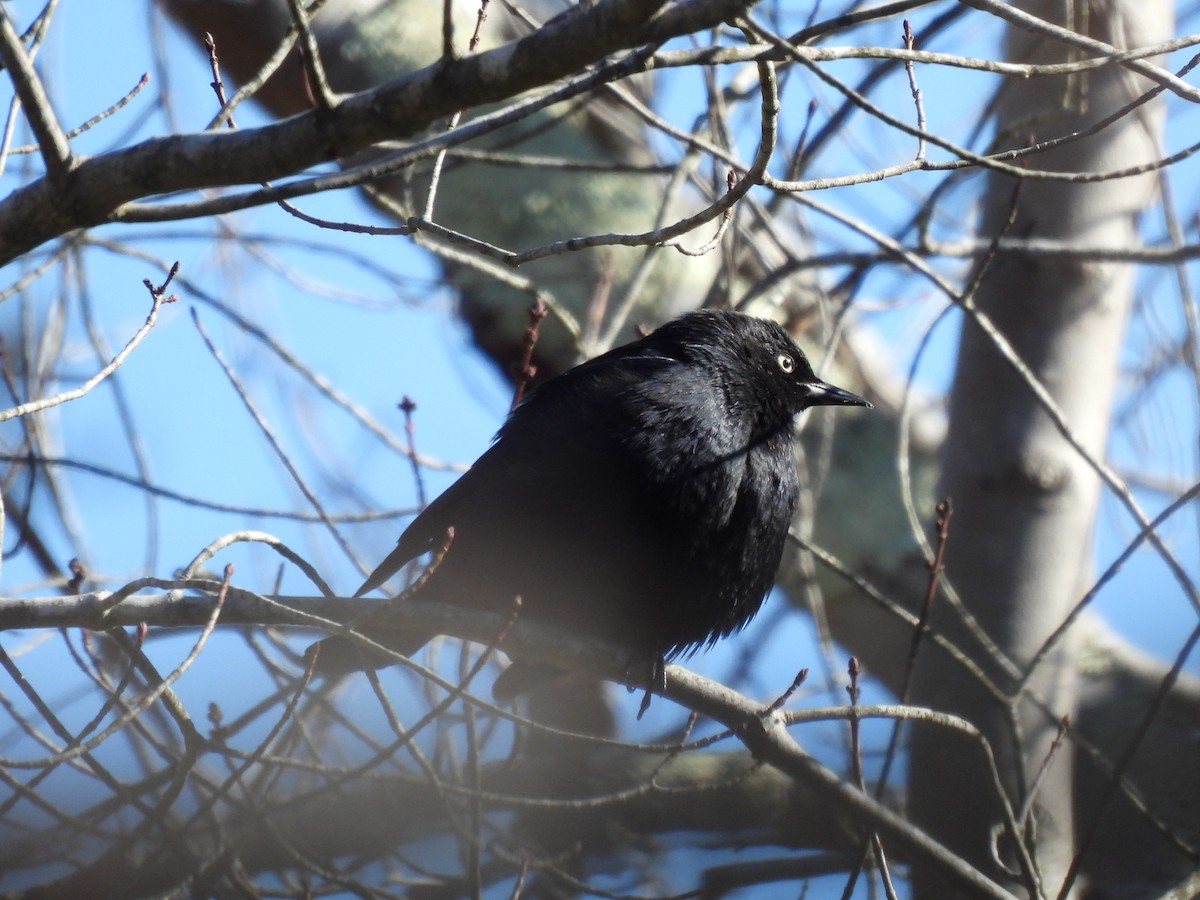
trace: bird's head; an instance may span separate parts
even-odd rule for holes
[[[721,383],[734,408],[753,411],[758,422],[755,430],[778,428],[790,423],[794,416],[810,407],[838,405],[872,407],[871,403],[858,395],[825,382],[817,377],[804,353],[781,326],[775,322],[730,311],[707,310],[688,314],[663,327],[680,332],[681,342],[704,361],[711,374]]]

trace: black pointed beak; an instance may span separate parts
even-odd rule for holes
[[[805,386],[807,395],[805,399],[805,407],[839,405],[860,406],[872,409],[872,404],[862,397],[847,390],[822,382],[810,382]]]

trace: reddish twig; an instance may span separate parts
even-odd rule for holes
[[[949,534],[949,523],[954,511],[951,501],[948,496],[936,506],[935,526],[937,539],[932,559],[926,564],[930,574],[926,592],[916,626],[912,635],[904,678],[898,699],[901,704],[907,704],[910,696],[911,684],[920,647],[929,630],[929,621],[937,593],[941,575],[944,570],[945,552]],[[901,723],[896,722],[893,727],[875,791],[876,798],[882,798],[892,766],[898,751]]]
[[[515,389],[511,408],[515,409],[520,402],[529,383],[538,371],[532,361],[535,347],[539,337],[539,328],[548,311],[544,302],[538,297],[528,311],[529,323],[525,331],[522,358],[514,368]]]
[[[1017,820],[1022,829],[1026,829],[1029,825],[1033,809],[1034,800],[1041,782],[1049,769],[1051,762],[1061,748],[1070,727],[1070,717],[1065,715],[1060,719],[1058,731],[1029,786],[1024,806],[1020,812]]]
[[[953,514],[952,500],[948,497],[937,505],[935,523],[937,538],[933,559],[927,564],[930,574],[926,593],[910,647],[907,669],[901,696],[901,702],[907,702],[912,674],[920,644],[929,627],[929,621],[936,596],[941,575],[944,570],[945,551],[948,540],[950,520]]]
[[[599,337],[615,279],[616,267],[614,255],[610,253],[603,253],[601,259],[601,268],[587,308],[586,336],[583,345],[585,347],[593,347]]]
[[[794,694],[807,678],[810,670],[806,667],[799,670],[789,687],[764,710],[764,715],[769,715],[774,713],[781,709]]]
[[[83,586],[86,579],[86,570],[82,562],[77,558],[72,558],[68,564],[68,568],[71,574],[66,590],[70,594],[81,594],[83,591]]]
[[[417,407],[416,402],[406,394],[402,398],[398,408],[403,412],[408,455],[413,471],[414,479],[416,486],[419,507],[423,509],[427,504],[427,493],[415,445],[415,432],[413,414]]]
[[[167,289],[177,274],[180,268],[180,263],[176,260],[172,265],[165,280],[160,284],[155,286],[152,281],[148,278],[143,279],[143,283],[150,293],[152,297],[156,302],[167,303],[175,302],[178,298],[177,294],[172,294],[164,298]]]

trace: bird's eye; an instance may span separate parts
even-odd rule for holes
[[[790,355],[786,353],[780,353],[777,358],[777,362],[781,370],[788,375],[795,371],[796,365],[795,359]]]

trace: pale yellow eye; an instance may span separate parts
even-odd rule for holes
[[[788,375],[795,371],[796,365],[794,358],[790,355],[786,353],[781,353],[777,358],[777,362],[781,370]]]

